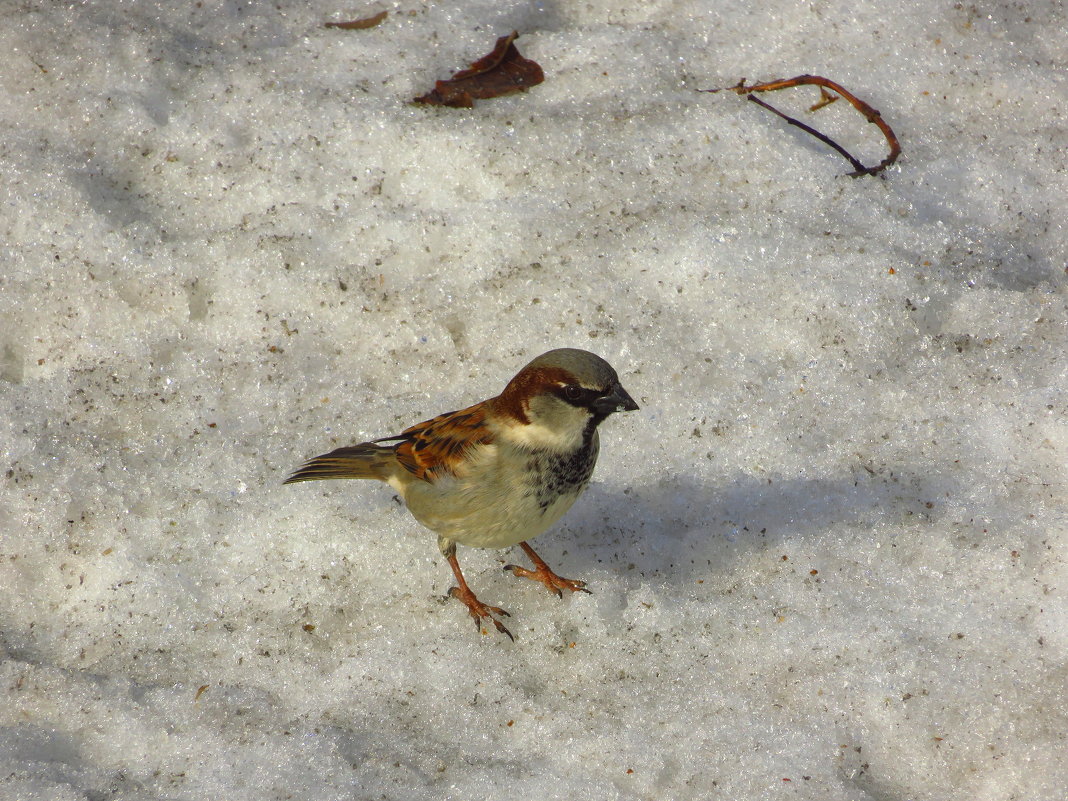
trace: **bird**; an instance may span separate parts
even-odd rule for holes
[[[417,521],[437,535],[438,548],[452,569],[456,583],[447,594],[463,603],[483,633],[483,621],[490,621],[499,633],[515,638],[500,619],[511,616],[504,609],[481,602],[465,580],[457,556],[457,546],[499,549],[519,545],[534,565],[530,569],[509,563],[504,569],[519,577],[535,580],[562,598],[564,592],[589,592],[584,581],[560,577],[527,542],[557,522],[588,487],[599,453],[598,426],[613,413],[640,409],[607,361],[589,351],[560,347],[537,356],[518,372],[499,395],[416,424],[396,434],[337,449],[307,460],[282,483],[335,479],[376,479],[386,483],[398,494]]]

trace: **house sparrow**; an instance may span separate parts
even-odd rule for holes
[[[564,348],[547,352],[526,365],[497,396],[461,410],[447,413],[410,427],[399,434],[335,450],[309,460],[283,483],[340,478],[373,478],[387,483],[400,494],[415,519],[438,535],[439,548],[451,567],[457,583],[448,594],[464,603],[480,629],[483,618],[491,621],[498,631],[513,638],[499,618],[508,612],[481,602],[467,584],[457,561],[456,544],[482,548],[502,548],[518,544],[533,561],[533,570],[507,564],[505,571],[538,581],[562,598],[562,590],[587,592],[585,582],[557,576],[526,542],[554,524],[586,489],[599,452],[597,426],[612,413],[640,408],[621,385],[614,369],[600,357],[583,350]]]

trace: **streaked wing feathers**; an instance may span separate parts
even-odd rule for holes
[[[403,467],[420,479],[430,482],[443,475],[455,475],[459,464],[465,455],[473,446],[493,442],[493,436],[486,422],[487,403],[483,402],[462,410],[446,413],[424,422],[412,426],[396,436],[379,439],[374,442],[401,440],[394,448],[395,457]]]

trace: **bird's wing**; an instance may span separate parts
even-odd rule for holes
[[[459,466],[469,451],[479,445],[488,444],[493,441],[493,435],[487,423],[487,402],[482,402],[464,409],[446,413],[412,426],[395,436],[379,439],[374,442],[400,441],[393,449],[398,462],[419,479],[431,481],[446,475],[457,475]]]

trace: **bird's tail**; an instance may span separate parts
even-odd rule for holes
[[[340,448],[309,460],[282,483],[286,484],[304,481],[345,478],[386,480],[391,471],[395,461],[393,447],[385,447],[370,443],[363,443],[353,446]]]

